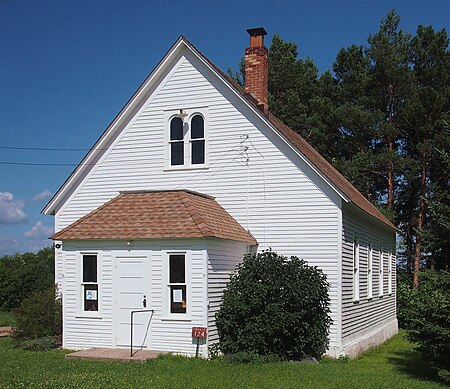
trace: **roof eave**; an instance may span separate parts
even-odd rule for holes
[[[74,184],[76,178],[83,172],[89,171],[91,168],[90,164],[88,165],[89,160],[93,159],[98,155],[103,154],[104,150],[101,146],[106,140],[109,134],[127,118],[126,114],[133,114],[131,109],[145,93],[144,92],[151,87],[152,83],[157,77],[161,70],[168,60],[178,49],[183,42],[185,46],[187,41],[185,37],[181,35],[158,63],[153,70],[142,83],[136,91],[125,104],[124,106],[104,131],[100,137],[90,149],[61,186],[40,212],[47,215],[55,215],[58,210],[61,206],[60,202],[63,200],[66,193],[70,186]]]

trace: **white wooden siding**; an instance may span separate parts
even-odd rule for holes
[[[55,252],[55,283],[59,292],[63,292],[63,276],[64,272],[63,267],[63,253],[60,247],[58,250],[55,246],[54,250]],[[61,242],[59,241],[54,241],[55,245],[57,244],[61,244]]]
[[[113,326],[112,307],[112,275],[111,252],[97,247],[98,257],[100,265],[100,270],[98,275],[101,310],[96,318],[90,317],[85,317],[81,312],[82,297],[80,287],[81,283],[80,264],[81,259],[80,252],[72,249],[64,244],[64,260],[65,274],[63,303],[64,305],[64,332],[63,345],[65,348],[74,349],[92,347],[111,347],[112,343]]]
[[[247,245],[242,243],[220,240],[211,240],[208,245],[208,301],[209,305],[208,310],[208,341],[210,345],[219,341],[217,329],[215,323],[215,315],[219,310],[222,302],[223,292],[227,285],[231,275],[238,263],[242,261],[243,257],[248,251]]]
[[[192,341],[191,334],[192,326],[207,326],[205,302],[207,298],[206,287],[206,246],[204,240],[161,240],[136,242],[131,250],[126,250],[126,242],[82,242],[64,243],[64,259],[66,266],[65,294],[63,302],[65,311],[64,334],[64,347],[74,349],[96,347],[116,347],[113,322],[117,322],[116,300],[119,286],[111,281],[115,278],[115,255],[126,257],[127,253],[136,256],[143,256],[150,261],[150,274],[145,276],[150,284],[150,294],[147,301],[147,308],[155,310],[149,329],[149,335],[146,342],[147,347],[156,350],[168,351],[190,355],[195,355],[196,344]],[[189,281],[187,279],[189,315],[181,319],[175,319],[167,314],[168,301],[167,294],[167,274],[165,274],[165,253],[175,250],[184,250],[189,258]],[[96,250],[101,264],[101,271],[99,275],[99,311],[95,318],[89,317],[81,312],[81,296],[79,291],[80,277],[77,273],[81,252],[86,251],[92,252]],[[207,356],[206,343],[199,348],[201,353]]]
[[[331,285],[330,293],[333,323],[330,334],[331,346],[336,345],[338,322],[338,264],[340,198],[307,164],[251,111],[247,108],[196,58],[186,50],[185,57],[180,56],[174,72],[168,75],[162,85],[124,130],[99,162],[83,180],[69,199],[57,213],[55,225],[58,231],[125,190],[186,188],[212,195],[243,226],[249,229],[259,242],[259,249],[271,248],[283,255],[296,255],[323,269]],[[164,171],[164,111],[183,108],[188,112],[197,107],[208,107],[209,117],[209,170],[196,170]],[[244,155],[241,142],[244,134],[250,137],[243,145],[250,147]],[[247,167],[244,160],[248,157],[249,161]]]
[[[367,218],[353,212],[349,207],[345,206],[343,211],[342,274],[342,338],[343,346],[358,339],[370,331],[380,329],[390,320],[396,320],[396,297],[395,264],[396,260],[395,251],[395,232],[372,223]],[[359,261],[360,275],[360,289],[358,302],[353,302],[353,241],[358,238],[360,257]],[[368,298],[368,281],[367,277],[368,261],[368,248],[370,242],[372,244],[373,252],[373,298]],[[387,259],[388,247],[392,249],[392,294],[388,294],[388,263]],[[385,257],[383,266],[384,270],[384,281],[383,296],[379,296],[380,285],[379,281],[380,257],[384,251]]]

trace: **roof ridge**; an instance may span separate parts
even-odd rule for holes
[[[49,237],[49,239],[58,240],[58,236],[70,230],[75,227],[82,222],[86,221],[89,218],[93,216],[107,206],[108,206],[116,201],[120,198],[124,196],[124,194],[120,193],[119,195],[113,198],[94,210],[87,214],[65,228],[56,233]]]
[[[386,217],[363,195],[350,182],[347,178],[343,175],[305,139],[299,134],[284,123],[268,110],[267,114],[258,107],[258,102],[254,96],[212,62],[209,58],[193,45],[186,39],[185,40],[189,46],[215,70],[223,79],[226,82],[262,115],[281,135],[311,163],[319,172],[325,176],[327,181],[346,196],[350,197],[350,199],[359,209],[382,222],[392,228],[397,229],[390,220]],[[356,203],[335,181],[315,163],[298,147],[280,130],[279,125],[285,126],[285,130],[300,138],[303,143],[304,141],[314,153],[320,157],[327,166],[331,167],[333,173],[337,172],[339,175],[338,179],[343,179],[345,184],[349,184],[351,191],[355,191],[356,195],[373,210],[373,214]],[[277,125],[274,121],[279,122]]]
[[[178,193],[179,196],[187,211],[191,217],[196,226],[204,237],[209,237],[213,236],[213,230],[208,224],[202,216],[196,209],[195,205],[189,198],[190,193],[184,191]],[[193,207],[197,211],[191,212]],[[201,225],[202,224],[206,227],[202,227]],[[184,192],[185,196],[182,195]]]

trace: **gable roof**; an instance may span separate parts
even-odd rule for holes
[[[330,163],[300,135],[285,124],[273,114],[270,111],[266,113],[258,104],[258,100],[219,68],[200,51],[191,45],[193,49],[206,61],[250,104],[268,121],[282,134],[287,141],[322,173],[329,181],[332,184],[344,194],[348,200],[352,202],[363,211],[381,221],[390,227],[396,229],[396,227],[364,196]]]
[[[186,190],[165,191],[124,192],[50,237],[55,240],[128,239],[188,238],[217,238],[243,242],[253,245],[257,244],[257,240],[217,203],[213,197]]]
[[[258,106],[257,100],[249,93],[220,69],[184,37],[180,36],[174,44],[112,122],[93,147],[86,155],[69,177],[44,208],[42,213],[54,213],[57,201],[71,183],[77,183],[76,178],[77,174],[84,169],[91,169],[86,167],[90,156],[95,154],[102,142],[119,124],[121,117],[130,112],[137,112],[131,109],[148,86],[156,78],[157,74],[172,55],[183,45],[196,55],[233,91],[262,119],[308,163],[345,201],[350,201],[363,211],[391,228],[396,229],[394,225],[368,200],[339,172],[300,135],[286,125],[270,112],[265,113]]]

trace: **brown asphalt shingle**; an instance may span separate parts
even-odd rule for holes
[[[144,239],[167,238],[197,238],[212,237],[249,243],[253,245],[257,244],[255,238],[247,231],[211,197],[194,192],[182,190],[172,191],[126,192],[121,194],[52,236],[51,239],[58,240],[111,239]]]

